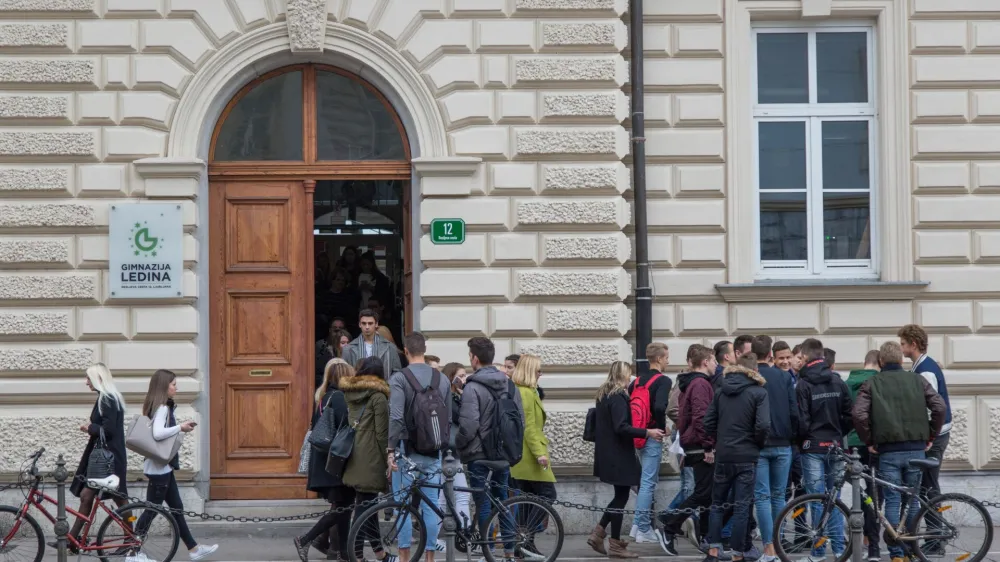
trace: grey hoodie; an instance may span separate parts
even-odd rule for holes
[[[523,424],[524,414],[520,393],[504,373],[489,365],[479,369],[468,378],[463,389],[459,419],[459,427],[455,442],[463,462],[481,461],[486,459],[483,446],[483,437],[489,435],[494,429],[493,425],[496,403],[489,388],[499,395],[513,387],[512,397],[517,405]]]

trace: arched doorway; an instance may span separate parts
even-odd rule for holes
[[[299,450],[311,417],[316,370],[317,342],[334,316],[343,317],[352,328],[359,307],[375,302],[392,321],[385,323],[397,334],[411,327],[410,190],[410,150],[400,118],[382,94],[354,74],[331,66],[304,64],[282,68],[259,77],[239,91],[224,109],[212,136],[209,160],[209,200],[211,499],[261,499],[306,497],[303,478],[297,474]],[[350,246],[370,255],[378,269],[377,291],[360,289],[368,279],[351,270],[349,294],[344,296],[343,276],[333,275],[331,267]]]

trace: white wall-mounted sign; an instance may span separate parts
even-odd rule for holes
[[[183,217],[181,206],[176,204],[113,204],[110,209],[109,236],[109,257],[110,297],[115,298],[177,298],[182,296],[183,268]]]

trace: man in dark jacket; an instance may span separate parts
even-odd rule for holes
[[[649,373],[638,377],[629,385],[629,393],[631,397],[638,386],[647,389],[649,398],[649,423],[647,429],[655,429],[666,430],[666,414],[672,383],[669,377],[663,374],[662,370],[666,368],[669,360],[669,350],[667,345],[659,342],[647,344],[646,355],[650,368]],[[651,528],[651,518],[648,511],[652,506],[662,461],[663,444],[662,440],[647,439],[644,446],[636,451],[642,467],[640,484],[635,507],[636,511],[635,524],[638,528],[635,537],[637,543],[658,542],[658,538]]]
[[[767,392],[762,388],[765,382],[755,370],[757,358],[752,352],[737,359],[737,365],[726,368],[720,393],[716,394],[703,420],[706,432],[716,436],[716,457],[712,498],[712,506],[720,506],[731,500],[734,504],[733,527],[731,541],[734,562],[743,559],[753,546],[748,533],[750,507],[754,500],[755,471],[760,454],[770,431],[770,417]],[[722,547],[722,533],[724,509],[713,507],[710,514],[709,553],[706,562],[716,562]]]
[[[676,509],[707,508],[711,503],[715,439],[705,429],[703,419],[715,395],[709,377],[714,367],[713,350],[700,344],[694,344],[688,348],[688,361],[693,371],[678,375],[677,382],[679,388],[678,409],[678,427],[680,443],[685,452],[684,465],[692,468],[695,476],[695,487],[693,493]],[[660,545],[668,556],[678,556],[674,543],[674,537],[681,534],[682,523],[690,516],[684,513],[675,512],[670,514],[660,514],[660,519],[663,523],[663,530],[656,529]],[[699,534],[704,537],[708,527],[708,513],[705,509],[699,516]]]
[[[792,445],[798,434],[799,417],[794,386],[791,375],[778,367],[769,365],[768,360],[772,354],[771,343],[767,337],[756,337],[752,343],[752,352],[758,359],[757,370],[760,376],[766,383],[764,387],[768,397],[771,430],[765,446],[761,451],[756,473],[755,502],[756,513],[764,547],[762,562],[773,562],[776,556],[772,542],[774,521],[785,505],[785,493],[792,461]],[[790,356],[790,351],[786,343],[783,348]]]
[[[722,379],[725,368],[734,365],[737,357],[734,351],[734,343],[727,340],[723,340],[716,343],[713,347],[714,355],[717,363],[714,372],[710,377],[714,389],[717,393],[722,383]]]
[[[890,341],[882,345],[879,351],[880,372],[861,386],[853,410],[853,417],[859,438],[868,445],[871,452],[878,454],[878,469],[881,478],[893,483],[915,488],[920,486],[922,467],[929,466],[925,461],[925,450],[933,443],[946,419],[947,407],[943,399],[921,375],[905,370],[901,366],[903,355],[899,342]],[[901,494],[890,488],[884,488],[885,516],[895,529],[900,524]],[[917,498],[911,496],[907,524],[912,525],[919,508]],[[889,549],[892,560],[902,560],[905,553],[902,546],[890,544]],[[938,459],[928,459],[936,464]]]
[[[491,496],[502,501],[508,498],[507,488],[510,472],[509,462],[487,459],[483,440],[496,430],[495,419],[498,404],[494,394],[501,396],[515,387],[505,373],[493,366],[495,348],[492,341],[484,337],[473,337],[468,342],[470,364],[475,372],[467,378],[463,390],[459,418],[459,429],[455,441],[459,451],[459,457],[468,465],[467,474],[471,488],[484,488],[488,485]],[[478,510],[477,523],[484,526],[489,517],[492,506],[485,491],[472,493]],[[501,530],[506,538],[513,531],[513,521],[508,517],[501,517]],[[524,415],[520,392],[514,389],[511,396],[517,405],[523,425]],[[514,558],[514,542],[504,543],[504,558]]]
[[[827,452],[835,444],[841,444],[844,437],[852,428],[850,393],[844,381],[825,364],[823,343],[816,339],[810,338],[802,342],[801,349],[805,362],[800,372],[796,390],[799,413],[799,436],[801,444],[801,458],[803,478],[807,493],[825,493],[828,487],[833,487],[836,476],[844,470],[843,462],[828,456]],[[844,529],[844,520],[836,510],[830,520],[829,532],[834,553],[839,556],[845,550]],[[825,544],[811,552],[814,558],[825,557]]]

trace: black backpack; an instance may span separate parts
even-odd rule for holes
[[[408,367],[401,371],[407,381],[414,391],[414,397],[411,409],[411,427],[408,428],[410,448],[418,454],[435,457],[449,442],[450,421],[449,406],[440,392],[441,374],[435,368],[432,375],[430,385],[423,388]]]
[[[495,407],[492,422],[492,430],[483,440],[484,453],[487,460],[496,461],[503,461],[512,466],[520,462],[523,450],[523,440],[525,428],[522,416],[513,397],[517,391],[513,382],[508,380],[507,389],[499,394],[492,388],[480,381],[474,381],[487,388],[494,399]]]

